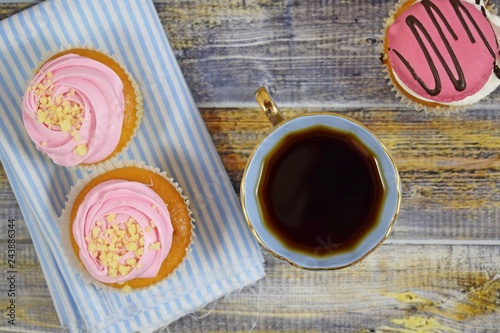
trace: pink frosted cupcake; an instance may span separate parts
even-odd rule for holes
[[[70,265],[76,269],[84,280],[102,288],[130,290],[152,286],[171,275],[185,259],[192,241],[194,225],[188,201],[178,184],[157,169],[147,166],[142,163],[120,161],[107,164],[76,184],[70,192],[66,206],[60,218],[62,245]]]
[[[498,50],[497,31],[500,27],[500,19],[491,12],[489,6],[482,0],[401,0],[385,23],[383,61],[386,66],[390,82],[403,102],[417,109],[438,113],[446,113],[465,109],[494,91],[500,83],[500,70],[498,66],[500,59]]]
[[[129,73],[114,59],[96,50],[74,48],[56,54],[44,62],[31,80],[23,98],[22,107],[23,120],[28,134],[38,149],[51,158],[54,163],[64,166],[95,165],[115,157],[124,150],[140,125],[143,111],[142,96],[137,85]]]

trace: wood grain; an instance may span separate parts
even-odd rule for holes
[[[498,224],[500,213],[500,119],[496,110],[500,93],[495,92],[469,111],[448,117],[428,115],[411,110],[400,104],[388,87],[379,60],[382,23],[396,0],[348,1],[335,0],[285,1],[253,0],[239,1],[155,0],[156,9],[190,88],[213,141],[237,194],[246,160],[255,146],[272,127],[257,108],[252,94],[259,85],[267,85],[286,117],[321,110],[338,112],[358,119],[375,132],[391,150],[399,169],[403,187],[403,198],[400,214],[389,240],[360,264],[340,271],[320,272],[301,271],[265,253],[267,278],[172,324],[160,332],[252,331],[257,332],[300,331],[319,332],[498,332],[500,319],[500,231]],[[8,219],[16,218],[16,240],[18,247],[19,306],[17,332],[62,332],[28,231],[3,169],[0,169],[0,253],[6,253]],[[0,4],[0,20],[14,14],[34,3]],[[8,281],[3,274],[0,280],[0,307],[7,304]],[[0,331],[13,332],[2,311]],[[6,257],[1,255],[0,266],[5,273]]]
[[[379,58],[383,19],[393,5],[393,1],[372,1],[368,6],[350,1],[233,1],[212,2],[180,1],[157,3],[156,7],[176,55],[196,100],[202,106],[224,105],[233,106],[252,105],[254,89],[261,85],[267,86],[288,106],[324,105],[329,107],[333,103],[394,103],[395,99],[385,83]]]
[[[176,321],[160,332],[234,332],[239,331],[268,332],[297,331],[318,332],[496,332],[500,318],[499,307],[500,279],[498,272],[500,259],[498,247],[461,245],[410,245],[388,244],[382,246],[364,261],[355,266],[341,271],[321,272],[301,271],[266,254],[266,279],[206,306],[192,315]],[[35,258],[31,244],[22,244],[18,248],[22,264],[18,266],[18,301],[17,324],[14,330],[6,325],[4,321],[0,322],[0,331],[21,332],[28,330],[39,332],[64,332],[60,327],[38,263],[24,258]],[[0,283],[0,291],[8,290],[3,278]],[[1,304],[5,304],[5,296],[1,294]]]
[[[35,4],[34,0],[33,2],[21,3],[13,3],[15,2],[9,3],[1,3],[0,6],[0,20],[13,15],[17,13],[34,5]]]
[[[418,319],[432,319],[430,323],[405,331],[410,332],[437,332],[434,322],[449,328],[443,331],[495,332],[500,318],[498,311],[498,294],[500,279],[491,272],[500,263],[492,251],[489,256],[487,247],[465,246],[411,246],[383,245],[378,251],[357,266],[337,272],[310,272],[293,269],[288,265],[271,259],[267,261],[267,278],[237,295],[232,295],[220,301],[212,311],[209,306],[195,315],[210,314],[199,323],[187,316],[169,327],[174,331],[185,331],[187,324],[200,331],[248,331],[255,322],[255,331],[332,332],[404,332],[405,327],[398,323],[405,321],[414,326]],[[492,261],[480,266],[473,265],[484,255]],[[385,274],[373,274],[382,270]],[[430,251],[435,254],[429,258]]]
[[[317,273],[298,270],[266,254],[266,278],[261,282],[215,303],[170,325],[169,332],[249,331],[255,323],[254,332],[283,331],[388,332],[421,332],[425,331],[460,332],[495,332],[499,321],[500,299],[500,263],[497,222],[499,175],[498,147],[500,140],[495,131],[497,120],[493,111],[468,112],[451,118],[430,116],[398,109],[339,109],[335,111],[355,118],[365,123],[384,140],[392,152],[400,169],[403,186],[403,204],[396,226],[388,241],[360,264],[342,271]],[[45,331],[56,331],[57,319],[28,233],[3,170],[0,174],[1,219],[13,218],[19,219],[16,236],[21,244],[19,275],[28,282],[18,288],[26,288],[19,298],[25,312],[20,317],[20,327]],[[270,130],[271,126],[257,108],[247,109],[200,109],[201,113],[234,187],[238,191],[243,169],[249,154],[260,139]],[[286,117],[316,110],[283,109]],[[6,244],[6,224],[1,223],[0,244]],[[0,288],[5,291],[7,281],[1,281]],[[42,303],[44,312],[37,310]],[[5,293],[0,298],[4,303]],[[194,319],[206,315],[203,319]]]
[[[495,111],[477,110],[450,117],[437,117],[403,109],[337,109],[333,111],[350,116],[362,122],[384,141],[392,153],[398,167],[402,181],[403,193],[402,204],[399,217],[391,237],[395,239],[427,240],[432,239],[437,242],[441,239],[495,241],[500,240],[500,230],[497,226],[500,204],[499,180],[500,176],[500,135],[497,130],[500,121]],[[257,143],[272,126],[257,109],[206,109],[201,112],[235,189],[239,192],[239,184],[247,158]],[[285,116],[290,116],[315,110],[284,109]]]
[[[248,0],[213,1],[184,0],[164,1],[155,1],[155,6],[175,54],[196,102],[201,107],[250,107],[254,105],[253,92],[261,85],[267,86],[284,107],[318,107],[401,106],[400,102],[388,86],[380,59],[383,23],[396,0],[351,1],[333,0],[290,1]],[[0,19],[13,14],[33,4],[1,4]],[[500,92],[496,91],[478,105],[482,108],[490,108],[500,101]]]
[[[383,23],[397,1],[391,0],[352,1],[333,0],[289,1],[234,0],[210,2],[177,0],[157,2],[156,7],[168,37],[198,105],[205,107],[247,107],[253,105],[253,92],[259,85],[267,86],[281,102],[282,106],[305,107],[359,106],[397,106],[401,103],[389,89],[380,59]],[[482,106],[497,104],[500,97],[498,90],[483,101]]]

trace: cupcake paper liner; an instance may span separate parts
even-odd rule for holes
[[[152,172],[162,177],[170,183],[182,197],[188,209],[191,220],[191,225],[192,229],[191,233],[190,242],[186,249],[186,253],[183,259],[172,272],[171,272],[164,278],[156,282],[145,287],[131,288],[129,292],[135,292],[153,288],[159,284],[167,280],[184,265],[188,257],[191,253],[195,237],[195,226],[192,212],[189,207],[190,201],[182,192],[182,190],[178,183],[157,168],[147,165],[143,162],[138,162],[133,160],[127,161],[108,162],[100,165],[92,174],[86,175],[73,186],[71,188],[70,192],[67,196],[67,200],[58,222],[61,235],[61,244],[66,264],[73,268],[78,277],[85,283],[96,287],[102,290],[113,292],[124,292],[122,289],[116,288],[97,280],[91,276],[82,263],[72,247],[70,233],[70,217],[75,201],[80,193],[87,184],[95,178],[113,170],[128,167],[135,167]]]

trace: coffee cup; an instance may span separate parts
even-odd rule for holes
[[[263,247],[273,255],[299,268],[313,270],[327,270],[344,268],[359,262],[378,247],[389,235],[398,215],[401,199],[401,184],[396,165],[389,151],[380,139],[359,121],[343,115],[331,112],[312,112],[285,119],[266,89],[261,86],[254,96],[273,126],[270,132],[260,141],[251,154],[245,168],[241,184],[241,201],[244,214],[251,230]]]

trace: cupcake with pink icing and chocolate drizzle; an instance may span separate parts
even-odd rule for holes
[[[60,219],[62,231],[63,247],[70,262],[84,278],[94,284],[128,291],[132,289],[148,287],[168,277],[183,261],[190,245],[193,234],[193,222],[186,198],[177,184],[156,169],[132,161],[128,162],[123,161],[118,165],[108,165],[105,169],[97,168],[95,173],[75,185],[68,197],[68,201]]]
[[[43,63],[32,78],[23,97],[22,106],[22,115],[27,133],[38,149],[51,158],[54,163],[68,167],[82,165],[91,166],[111,159],[124,150],[140,125],[143,113],[142,96],[134,79],[115,59],[95,50],[79,48],[74,48],[56,54]]]
[[[454,111],[464,110],[469,106],[477,102],[495,90],[500,83],[500,62],[499,45],[497,36],[500,28],[500,18],[493,14],[490,5],[481,0],[401,0],[385,23],[384,32],[384,50],[381,58],[386,67],[389,81],[402,101],[418,110],[448,114]]]

